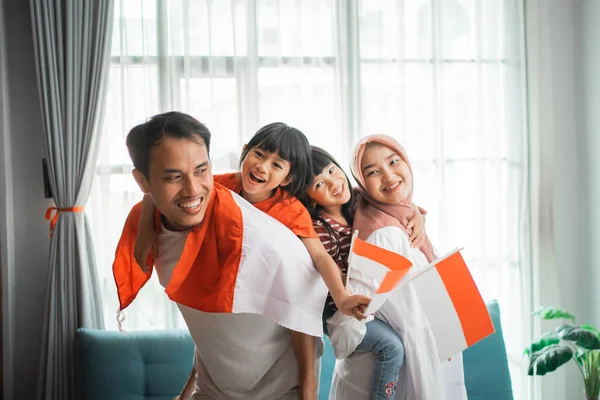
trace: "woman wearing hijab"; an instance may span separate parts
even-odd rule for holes
[[[384,135],[372,135],[361,140],[354,150],[351,165],[352,174],[357,183],[358,198],[353,228],[363,240],[402,255],[414,264],[404,280],[408,280],[435,259],[434,248],[426,236],[419,248],[411,247],[409,239],[411,232],[408,222],[414,215],[414,209],[411,205],[413,190],[413,176],[410,162],[402,146],[391,137]],[[435,340],[430,325],[412,284],[407,283],[394,290],[375,317],[389,324],[401,337],[405,350],[405,358],[399,373],[399,377],[388,398],[412,400],[467,400],[461,353],[449,361],[440,361]],[[373,371],[373,359],[370,353],[356,351],[336,365],[330,399],[364,399],[368,393],[370,374],[365,371]],[[355,342],[361,343],[360,330],[355,322],[334,327],[336,341],[344,344],[346,353],[351,353]],[[365,293],[364,282],[360,277],[348,276],[348,287],[354,292]]]

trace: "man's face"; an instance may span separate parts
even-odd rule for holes
[[[203,221],[213,188],[213,178],[206,147],[200,136],[196,136],[196,141],[163,136],[158,144],[151,149],[149,175],[148,179],[137,170],[134,170],[134,176],[142,191],[151,195],[156,206],[163,217],[163,222],[168,229],[178,231],[189,230]]]

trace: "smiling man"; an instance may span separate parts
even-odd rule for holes
[[[127,146],[135,168],[133,174],[136,181],[144,193],[149,193],[161,214],[164,227],[171,231],[186,231],[198,225],[203,221],[210,195],[213,190],[213,178],[209,161],[210,132],[206,127],[191,117],[181,113],[170,113],[153,117],[147,122],[132,129],[127,138]]]
[[[134,206],[127,219],[117,250],[113,270],[117,286],[121,310],[129,305],[150,277],[154,266],[160,282],[170,299],[178,305],[196,345],[194,361],[197,373],[193,399],[263,399],[298,398],[298,369],[291,343],[290,329],[314,336],[322,336],[321,316],[327,289],[302,243],[290,230],[221,185],[214,183],[209,160],[210,131],[191,116],[182,113],[172,112],[155,116],[132,129],[127,138],[127,146],[135,168],[133,173],[136,181],[144,193],[150,194],[157,208],[158,251],[155,260],[151,255],[144,271],[134,260],[134,244],[138,231],[141,203]]]

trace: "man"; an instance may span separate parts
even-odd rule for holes
[[[127,138],[127,146],[135,168],[133,174],[142,191],[151,195],[158,212],[158,250],[156,260],[150,256],[144,272],[135,262],[133,252],[140,212],[140,203],[130,213],[118,246],[113,270],[122,310],[128,306],[151,275],[152,264],[156,267],[158,277],[169,298],[177,303],[196,345],[195,366],[197,376],[193,398],[233,399],[264,399],[297,398],[298,370],[292,347],[289,329],[320,337],[322,328],[321,315],[327,289],[314,267],[304,246],[292,232],[230,191],[213,182],[209,158],[210,133],[206,127],[186,114],[171,112],[152,117],[149,121],[133,128]],[[318,352],[323,351],[319,341]]]

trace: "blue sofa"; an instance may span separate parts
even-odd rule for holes
[[[79,367],[81,398],[88,400],[170,400],[179,393],[187,378],[192,367],[193,343],[188,332],[184,330],[150,331],[129,333],[109,331],[79,329],[78,334]],[[464,364],[465,380],[469,400],[512,400],[513,398],[498,304],[492,301],[487,305],[495,327],[496,333],[466,350],[464,354]],[[319,400],[327,400],[335,361],[330,343],[326,340],[325,352],[323,357]]]

